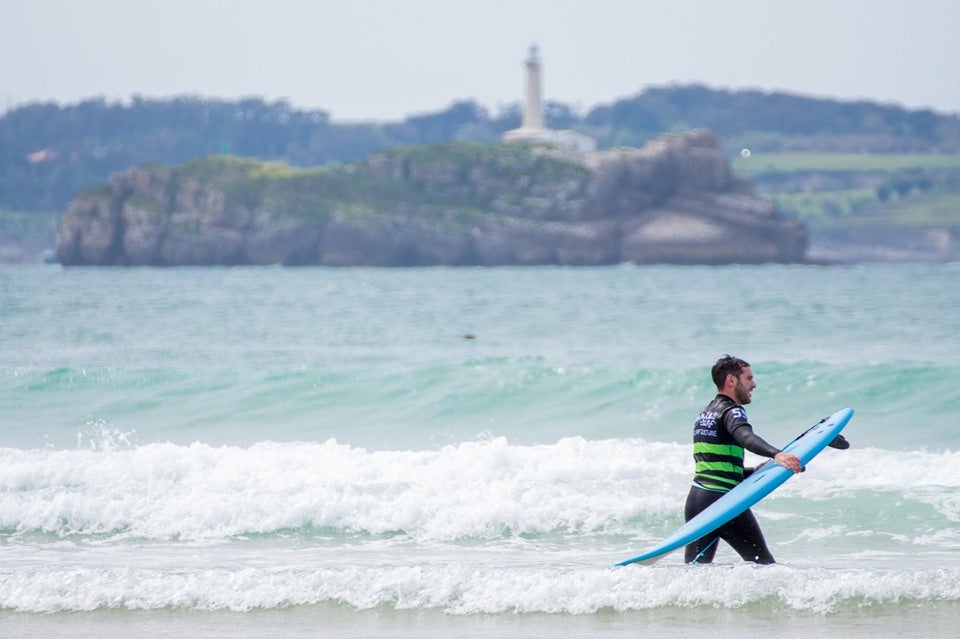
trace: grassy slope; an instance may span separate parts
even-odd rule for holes
[[[786,214],[794,215],[807,222],[813,231],[827,233],[855,228],[921,229],[938,228],[960,229],[960,155],[952,154],[759,153],[737,158],[733,161],[734,169],[763,183],[765,178],[784,178],[822,175],[832,179],[825,180],[826,187],[819,189],[815,186],[798,190],[793,186],[780,190],[775,186],[760,187],[761,194],[775,200]],[[886,183],[895,184],[899,181],[927,180],[925,188],[913,188],[901,196],[893,189],[885,200],[881,198],[877,188],[865,188],[852,179],[850,188],[836,188],[837,184],[857,174],[871,174]]]
[[[739,156],[732,162],[735,170],[754,177],[769,173],[792,173],[801,171],[840,172],[856,172],[873,171],[894,172],[912,170],[937,170],[960,171],[960,154],[889,154],[806,152],[784,152],[780,153],[755,153],[746,158]]]

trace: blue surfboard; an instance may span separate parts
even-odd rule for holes
[[[713,531],[748,509],[785,482],[794,474],[790,470],[772,461],[765,464],[722,497],[649,550],[615,565],[622,566],[636,563],[652,564],[673,550],[686,545]],[[852,417],[854,409],[846,408],[835,413],[799,435],[782,449],[797,456],[804,467],[836,438]]]

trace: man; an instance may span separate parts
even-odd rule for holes
[[[779,464],[797,473],[803,471],[799,459],[772,446],[754,433],[743,406],[751,402],[751,395],[756,386],[749,362],[726,354],[716,362],[711,371],[713,381],[719,393],[701,412],[694,427],[695,478],[685,505],[685,515],[687,522],[717,500],[756,469],[743,469],[744,449],[759,455],[772,458]],[[685,548],[685,563],[711,563],[715,555],[718,540],[722,539],[732,546],[744,560],[762,564],[771,564],[775,561],[767,546],[757,521],[751,511],[747,511]]]

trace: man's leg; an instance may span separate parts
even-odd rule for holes
[[[707,564],[712,562],[716,553],[719,537],[718,532],[713,532],[685,546],[685,563]],[[720,492],[712,491],[693,486],[688,494],[685,506],[685,520],[688,521],[694,517],[725,494]]]
[[[776,563],[766,544],[764,537],[757,521],[751,511],[749,509],[720,528],[717,532],[721,538],[733,547],[744,560],[762,564],[771,564]]]

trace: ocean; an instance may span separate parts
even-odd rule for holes
[[[960,286],[960,264],[930,265],[531,268],[327,269],[323,268],[65,269],[55,266],[0,267],[0,637],[72,637],[732,637],[770,631],[782,636],[953,637],[960,622]],[[853,407],[846,451],[827,449],[800,474],[753,508],[778,565],[746,565],[724,544],[712,566],[685,566],[678,551],[652,566],[612,566],[636,555],[679,526],[692,474],[692,421],[714,394],[708,369],[725,352],[750,360],[758,385],[747,411],[757,433],[778,446],[836,410]]]

